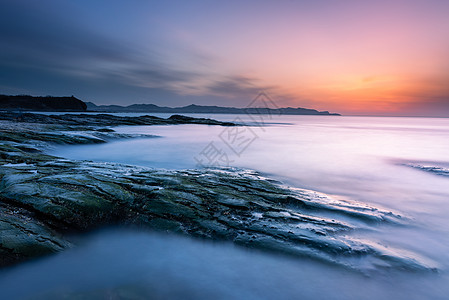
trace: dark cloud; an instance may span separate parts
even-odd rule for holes
[[[108,38],[85,28],[75,26],[68,22],[61,21],[59,16],[30,14],[25,11],[19,10],[12,12],[10,7],[9,11],[5,10],[0,15],[0,55],[2,63],[13,67],[17,66],[49,70],[62,73],[90,75],[92,77],[115,77],[119,79],[123,77],[130,78],[140,78],[158,83],[184,80],[189,76],[194,74],[169,69],[161,63],[156,63],[157,57],[151,57],[148,52],[138,48],[129,46],[126,42]]]
[[[54,66],[65,66],[81,60],[100,59],[114,61],[133,61],[128,53],[130,49],[114,41],[76,24],[70,23],[70,18],[64,19],[61,15],[47,13],[39,9],[33,10],[34,5],[30,4],[31,8],[16,4],[12,4],[3,6],[0,15],[0,27],[1,45],[0,54],[3,59],[11,58],[10,63],[30,64],[43,67],[47,65]]]
[[[171,90],[176,90],[176,85],[183,84],[201,76],[201,74],[194,72],[176,70],[162,65],[147,65],[144,67],[138,67],[134,65],[129,66],[129,67],[122,69],[116,74],[119,80],[135,86],[148,87],[159,87]]]
[[[260,85],[255,78],[217,73],[213,66],[217,57],[183,48],[176,50],[186,57],[190,57],[194,63],[190,62],[190,66],[183,69],[178,65],[174,65],[165,53],[164,45],[158,44],[157,40],[152,41],[153,45],[144,47],[142,41],[130,39],[110,31],[104,32],[95,27],[96,23],[83,18],[82,14],[70,11],[70,5],[47,0],[33,2],[21,0],[0,0],[0,67],[1,93],[24,93],[40,95],[76,95],[86,100],[101,103],[129,104],[136,102],[175,105],[181,105],[195,103],[240,106],[240,101],[248,101],[261,91],[273,88]],[[201,65],[201,71],[195,69],[195,64]]]
[[[215,80],[206,87],[207,92],[214,95],[225,96],[229,97],[234,95],[243,96],[256,96],[260,91],[265,90],[272,90],[276,88],[273,86],[268,86],[258,83],[256,78],[251,78],[243,76],[235,75],[237,76],[226,76]]]
[[[127,41],[108,37],[82,24],[82,20],[73,20],[73,16],[63,16],[46,11],[31,3],[29,8],[23,1],[5,1],[0,12],[0,78],[4,79],[2,86],[3,90],[17,91],[21,85],[23,91],[47,91],[58,90],[57,85],[63,90],[78,90],[83,87],[91,91],[108,86],[134,87],[143,95],[142,87],[148,93],[153,93],[155,89],[166,90],[171,93],[176,90],[176,84],[184,84],[202,75],[192,71],[178,70],[165,61],[163,57],[150,49],[144,49],[140,46],[131,44]],[[102,92],[108,95],[108,89]],[[49,89],[50,84],[55,86]]]

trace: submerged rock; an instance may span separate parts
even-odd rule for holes
[[[89,137],[90,131],[83,138],[46,127],[46,133],[28,128],[24,131],[15,131],[10,128],[0,129],[2,155],[0,159],[0,227],[2,231],[0,246],[1,264],[6,265],[21,260],[59,251],[71,246],[70,234],[82,232],[108,225],[128,225],[216,240],[228,240],[240,245],[297,256],[306,256],[358,270],[382,268],[394,268],[418,270],[427,270],[436,268],[433,264],[414,254],[398,249],[386,248],[373,241],[356,239],[352,234],[358,230],[365,230],[382,223],[398,226],[405,222],[405,218],[396,213],[348,200],[336,199],[317,192],[287,187],[267,179],[252,171],[233,169],[225,169],[168,171],[109,163],[96,163],[84,161],[70,161],[43,154],[40,150],[45,149],[45,144],[57,142],[65,143],[96,142],[97,137]]]
[[[408,164],[404,164],[404,165],[412,168],[430,173],[436,175],[449,177],[449,168],[447,168],[440,166],[425,164],[427,165],[415,163],[406,163]]]
[[[70,246],[69,242],[61,237],[57,232],[52,230],[45,224],[35,219],[29,211],[16,207],[13,210],[7,205],[2,204],[0,208],[0,229],[1,233],[0,238],[0,265],[6,265],[29,258],[37,257],[45,254],[58,252]]]

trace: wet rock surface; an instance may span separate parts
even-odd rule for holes
[[[377,226],[402,226],[409,221],[397,213],[348,200],[334,198],[317,192],[287,187],[266,178],[252,171],[236,169],[220,169],[171,171],[137,167],[111,163],[97,163],[85,161],[71,161],[47,155],[42,151],[51,143],[70,144],[106,142],[105,133],[110,138],[114,136],[113,132],[85,124],[73,127],[69,125],[50,125],[23,123],[0,122],[0,251],[0,265],[7,265],[26,259],[60,251],[72,246],[71,234],[84,232],[109,225],[134,226],[177,233],[207,239],[232,241],[238,245],[297,256],[304,256],[362,271],[389,268],[416,270],[433,270],[437,267],[431,262],[413,253],[381,245],[375,241],[357,238],[357,231],[371,230]]]
[[[188,124],[201,124],[227,126],[235,126],[235,124],[230,122],[225,122],[204,118],[196,118],[179,115],[173,115],[166,119],[148,115],[136,117],[129,117],[106,114],[76,114],[50,115],[30,113],[16,113],[4,112],[0,114],[0,120],[13,121],[24,123],[57,124],[61,125],[84,126],[109,126],[132,125],[165,125]]]
[[[413,168],[419,170],[427,172],[434,175],[449,177],[449,168],[441,166],[435,165],[424,164],[414,163],[408,163],[402,165]]]

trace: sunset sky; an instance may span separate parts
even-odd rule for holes
[[[192,104],[245,107],[261,90],[266,90],[279,106],[306,107],[352,115],[388,115],[449,116],[449,0],[369,0],[211,1],[71,0],[0,0],[0,94],[74,95],[83,100],[101,104],[113,104],[152,103],[165,106],[181,106]]]

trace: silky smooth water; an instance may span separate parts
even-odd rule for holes
[[[12,276],[29,276],[41,268],[49,268],[50,272],[59,272],[57,266],[68,264],[69,271],[74,261],[79,261],[80,266],[72,268],[75,275],[83,269],[101,268],[101,261],[92,265],[83,262],[82,256],[94,261],[100,248],[113,243],[116,250],[110,250],[111,259],[120,262],[127,251],[140,251],[135,244],[145,244],[147,240],[157,246],[165,243],[172,253],[161,251],[150,257],[136,255],[136,260],[128,264],[120,263],[115,271],[130,275],[126,280],[138,285],[144,284],[133,277],[133,273],[162,271],[163,276],[151,278],[153,284],[173,280],[173,284],[191,292],[192,297],[210,295],[196,285],[207,273],[207,286],[221,290],[224,296],[247,298],[294,298],[301,295],[318,299],[376,299],[380,298],[421,299],[447,299],[449,292],[449,175],[449,131],[449,119],[424,118],[298,116],[275,116],[259,118],[240,115],[209,115],[216,119],[248,124],[252,127],[227,127],[199,125],[153,126],[126,126],[115,128],[117,132],[156,135],[160,137],[122,140],[97,145],[65,146],[54,148],[51,154],[72,159],[117,162],[159,168],[175,169],[198,168],[198,160],[256,170],[268,177],[280,180],[288,185],[315,190],[394,210],[410,218],[406,226],[388,227],[379,226],[358,235],[375,240],[384,245],[414,251],[438,264],[439,273],[411,274],[401,270],[383,271],[369,278],[305,259],[288,260],[277,256],[250,252],[228,245],[217,245],[144,234],[98,235],[94,241],[105,239],[103,243],[93,242],[73,253],[23,266],[11,271]],[[126,281],[108,281],[108,274],[101,274],[108,287],[118,287]],[[76,283],[75,290],[88,288],[72,275],[64,274]],[[173,255],[187,265],[181,271]],[[273,293],[266,292],[265,285],[269,283]],[[219,162],[212,160],[212,153],[221,158]],[[223,276],[236,276],[237,280],[223,279]],[[166,264],[154,266],[158,260],[163,260]],[[238,136],[234,130],[247,130]],[[177,271],[184,274],[176,277]]]

